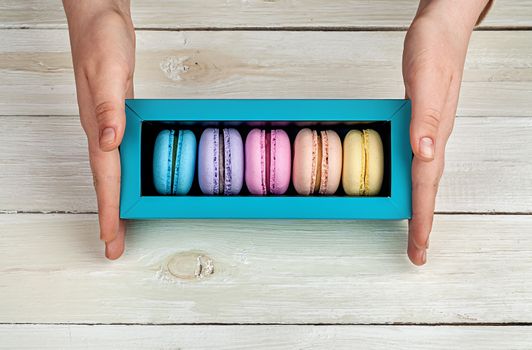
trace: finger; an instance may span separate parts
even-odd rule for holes
[[[113,260],[118,259],[123,253],[125,249],[125,235],[127,231],[126,222],[125,220],[120,219],[117,233],[116,237],[112,240],[106,243],[105,248],[105,255],[108,259]],[[133,85],[131,83],[126,94],[126,98],[133,98],[134,94]]]
[[[98,209],[100,228],[100,238],[106,242],[114,240],[117,235],[119,226],[119,211],[120,189],[120,164],[119,153],[117,149],[110,152],[101,151],[98,144],[89,145],[90,162],[93,175],[94,186],[97,194]]]
[[[106,243],[105,254],[106,257],[111,260],[114,260],[118,258],[123,254],[125,246],[125,241],[126,225],[124,220],[120,220],[117,235],[115,239],[111,241]]]
[[[435,207],[435,201],[440,178],[443,170],[443,156],[438,155],[434,162],[426,162],[414,157],[412,168],[412,218],[409,223],[408,255],[412,262],[417,265],[423,265],[426,261],[426,251],[428,248],[428,242],[433,222],[433,215]]]
[[[107,152],[115,149],[120,145],[125,128],[125,107],[124,100],[131,85],[131,79],[123,68],[115,64],[102,65],[103,68],[97,68],[90,72],[87,72],[87,79],[92,100],[93,111],[97,124],[99,145],[100,149]]]
[[[100,239],[107,242],[115,239],[118,233],[119,223],[120,172],[120,162],[118,150],[114,150],[110,152],[106,152],[101,149],[99,145],[98,134],[98,125],[94,116],[93,99],[89,90],[89,85],[84,76],[76,76],[78,100],[81,118],[81,123],[87,136],[90,162],[93,177],[93,181],[97,197],[100,232]]]
[[[109,242],[113,241],[119,234],[120,223],[119,214],[120,186],[120,159],[118,149],[108,151],[100,146],[100,131],[105,122],[117,122],[118,137],[117,144],[120,143],[126,123],[121,121],[125,116],[114,117],[113,109],[109,109],[98,118],[95,114],[95,101],[121,101],[112,103],[117,106],[114,110],[120,110],[124,113],[124,97],[133,98],[133,87],[132,80],[125,82],[127,92],[119,92],[117,87],[121,87],[122,83],[112,80],[108,88],[98,77],[90,82],[84,78],[77,79],[78,87],[78,99],[80,106],[80,112],[82,116],[82,124],[87,135],[89,143],[89,153],[94,185],[97,196],[100,231],[100,239]],[[102,86],[101,91],[96,88]],[[112,256],[119,256],[112,252]],[[125,224],[123,232],[125,235]],[[120,242],[116,241],[115,246]]]
[[[436,64],[417,63],[418,67],[413,67],[409,69],[405,80],[406,92],[412,103],[412,116],[410,130],[411,144],[414,156],[424,161],[432,161],[435,157],[435,152],[438,148],[437,145],[439,132],[444,107],[448,97],[448,94],[451,83],[451,74],[445,69]]]

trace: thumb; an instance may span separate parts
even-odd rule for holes
[[[123,74],[120,70],[106,69],[106,71],[99,73],[92,77],[88,77],[89,87],[93,102],[93,112],[97,123],[99,134],[99,146],[102,151],[111,151],[117,148],[121,143],[125,128],[125,99],[128,88],[128,79],[127,74]]]
[[[424,161],[432,161],[435,157],[436,144],[440,125],[442,112],[447,99],[451,81],[451,75],[445,74],[443,70],[426,68],[417,71],[412,77],[405,77],[406,97],[411,99],[412,107],[412,116],[410,128],[410,138],[412,150],[415,156]]]

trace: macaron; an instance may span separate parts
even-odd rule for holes
[[[292,178],[295,189],[299,195],[309,195],[313,194],[332,195],[337,191],[340,183],[342,171],[342,146],[341,141],[336,131],[328,130],[319,131],[306,128],[300,131],[297,135],[294,144],[294,152],[293,171]]]
[[[343,174],[342,179],[343,189],[347,195],[356,196],[374,196],[379,194],[382,186],[384,170],[384,157],[383,144],[380,135],[376,130],[369,129],[363,130],[353,130],[349,131],[344,140]]]
[[[266,130],[262,129],[253,129],[247,134],[245,145],[245,177],[246,185],[250,193],[256,195],[264,195],[271,194],[280,195],[286,192],[290,183],[291,167],[291,147],[289,138],[286,132],[280,129]]]
[[[153,181],[155,189],[159,194],[166,195],[186,195],[191,188],[194,177],[196,157],[196,139],[194,133],[188,130],[181,130],[177,131],[171,130],[163,130],[157,136],[154,147],[153,160]]]
[[[210,195],[235,195],[239,194],[242,188],[244,180],[244,151],[243,142],[240,134],[235,128],[206,128],[202,134],[199,142],[198,159],[198,178],[201,191],[205,194]]]

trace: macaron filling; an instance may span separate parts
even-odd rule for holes
[[[231,194],[232,190],[232,170],[231,147],[231,143],[229,130],[224,128],[222,132],[220,132],[220,162],[221,166],[219,167],[221,172],[220,179],[221,188],[219,193],[227,195]]]
[[[265,161],[264,172],[264,182],[263,186],[264,190],[264,194],[266,194],[272,190],[272,182],[270,181],[271,177],[271,163],[272,165],[271,159],[272,155],[271,148],[271,138],[273,137],[274,133],[273,134],[269,131],[262,131],[263,135],[264,149],[265,147],[264,154]]]
[[[170,133],[170,140],[169,145],[171,148],[170,155],[171,153],[171,164],[168,170],[170,179],[171,179],[170,184],[170,188],[171,194],[174,194],[174,186],[176,165],[177,143],[178,137],[173,130]]]
[[[220,179],[223,174],[220,173],[219,164],[220,164],[219,159],[221,156],[219,144],[220,142],[220,133],[218,129],[211,129],[213,156],[213,175],[212,190],[212,194],[220,194],[219,190],[220,186]]]
[[[271,131],[261,130],[260,133],[260,182],[261,194],[264,195],[268,194],[271,189],[270,177],[271,157]]]
[[[320,146],[321,152],[320,157],[321,167],[319,177],[320,181],[320,185],[319,194],[327,194],[329,176],[328,178],[329,162],[329,150],[328,135],[327,131],[321,131],[321,135]]]
[[[327,131],[321,131],[319,133],[313,129],[312,134],[312,141],[313,145],[312,150],[312,170],[310,188],[310,194],[320,193],[321,194],[327,194],[328,184],[329,149]]]
[[[360,154],[361,163],[360,181],[359,190],[359,195],[364,195],[365,190],[366,186],[365,184],[366,180],[367,150],[365,139],[365,134],[366,136],[365,129],[362,133],[362,140],[361,155]]]
[[[223,131],[219,130],[217,134],[218,140],[217,144],[218,146],[218,162],[217,166],[218,170],[218,190],[217,194],[221,195],[222,194],[224,193],[225,171],[224,162],[225,162],[224,151],[224,140]]]
[[[369,134],[368,130],[363,130],[363,148],[362,146],[363,153],[362,170],[363,180],[361,183],[361,188],[360,195],[369,195],[369,168],[368,164],[369,156]]]
[[[223,195],[228,195],[232,194],[232,164],[231,143],[230,130],[225,128],[223,129],[213,129],[213,133],[214,165],[213,194]]]
[[[213,185],[213,189],[212,193],[220,195],[224,194],[228,195],[232,193],[232,166],[231,141],[229,129],[213,129],[213,166],[214,172]]]

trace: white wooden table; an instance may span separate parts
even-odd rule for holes
[[[79,124],[65,19],[59,0],[0,0],[0,349],[27,348],[165,349],[262,348],[388,349],[392,348],[431,349],[467,348],[532,349],[532,3],[525,0],[499,1],[480,29],[473,34],[467,62],[455,131],[449,143],[446,172],[441,184],[428,264],[421,269],[410,265],[405,254],[407,222],[183,221],[130,222],[125,256],[114,263],[103,259],[103,244],[99,241],[96,207],[83,132]],[[400,65],[403,37],[417,5],[415,0],[306,0],[203,0],[156,1],[138,0],[132,4],[138,39],[136,97],[220,97],[397,98],[403,96]],[[197,257],[213,261],[214,273],[201,279],[191,278]]]

